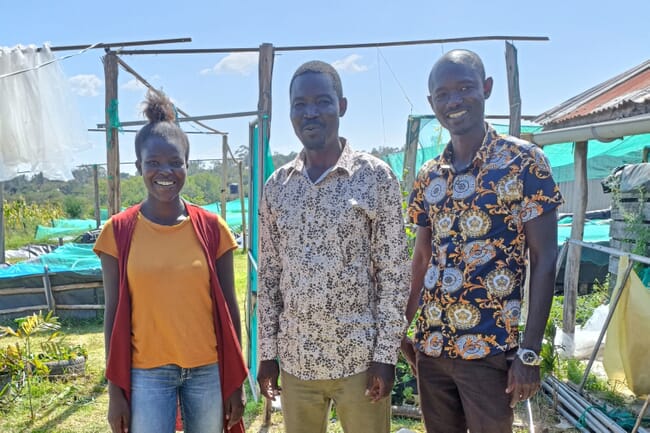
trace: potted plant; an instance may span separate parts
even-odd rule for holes
[[[41,351],[36,355],[45,365],[48,369],[48,379],[81,375],[85,370],[85,365],[88,354],[87,350],[84,346],[67,344],[65,340],[66,336],[58,330],[50,336],[47,341],[41,343]]]

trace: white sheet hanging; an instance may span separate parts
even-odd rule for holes
[[[72,178],[71,172],[75,165],[74,154],[90,147],[87,133],[74,97],[69,89],[67,80],[57,62],[38,68],[36,67],[55,59],[48,45],[39,50],[35,46],[7,48],[0,47],[0,77],[11,72],[28,70],[17,74],[0,78],[0,182],[12,179],[22,172],[38,173],[42,172],[46,178],[56,180],[68,180]]]

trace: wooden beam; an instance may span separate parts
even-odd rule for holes
[[[0,296],[22,295],[31,294],[43,294],[43,288],[30,288],[20,287],[18,288],[8,288],[0,290]]]
[[[86,289],[103,288],[103,282],[94,282],[92,283],[80,283],[61,285],[53,286],[52,288],[53,292],[60,292],[72,290],[81,290]]]
[[[578,291],[581,250],[581,245],[570,243],[568,248],[564,279],[563,332],[566,338],[563,342],[569,354],[573,354],[574,346],[574,338],[576,319],[576,310]],[[571,239],[582,240],[583,237],[588,196],[587,171],[587,152],[588,142],[583,141],[575,143],[574,158],[575,179],[574,184],[575,196],[579,199],[574,203]]]
[[[100,310],[105,308],[104,304],[99,305],[91,304],[69,304],[63,305],[59,304],[56,309],[63,310]]]
[[[16,313],[19,313],[29,311],[35,311],[46,310],[48,309],[48,305],[34,305],[36,306],[16,307],[18,308],[6,309],[0,310],[0,315]]]
[[[506,48],[506,61],[509,99],[509,134],[512,136],[519,137],[521,130],[521,101],[519,85],[519,76],[517,58],[517,51],[514,45],[506,40],[505,44]]]
[[[105,113],[106,125],[111,125],[107,129],[106,135],[107,155],[108,206],[109,217],[117,213],[121,210],[120,196],[120,173],[119,140],[118,129],[112,124],[111,111],[117,116],[118,90],[118,66],[116,53],[109,50],[103,58],[105,78]]]
[[[146,87],[157,94],[162,94],[162,92],[157,89],[153,86],[143,77],[121,59],[118,56],[117,60],[119,65],[123,67],[126,71],[130,73],[140,82]],[[223,132],[215,129],[199,121],[195,121],[198,125],[203,127],[216,134],[226,134]],[[174,104],[177,112],[183,116],[187,117],[191,117],[189,114]]]

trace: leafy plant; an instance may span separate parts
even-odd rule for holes
[[[12,371],[20,370],[20,373],[24,378],[27,384],[31,418],[34,421],[34,413],[32,401],[32,377],[36,374],[47,374],[49,368],[32,352],[32,338],[35,334],[59,330],[60,326],[58,319],[51,311],[45,316],[40,310],[39,313],[15,319],[17,326],[16,330],[8,326],[0,326],[0,338],[9,335],[19,338],[23,342],[23,346],[18,342],[12,345],[8,346],[6,353],[11,353],[11,357],[6,360],[12,360]]]
[[[64,334],[59,331],[60,327],[59,319],[50,312],[45,315],[40,312],[30,315],[15,319],[17,325],[16,329],[9,326],[0,326],[0,337],[9,336],[16,337],[19,341],[8,345],[0,351],[0,371],[10,375],[13,388],[18,396],[22,393],[22,383],[27,385],[30,412],[32,421],[34,421],[34,411],[32,401],[32,378],[47,376],[51,373],[49,363],[56,361],[72,361],[82,356],[87,359],[88,354],[87,349],[80,345],[67,344]],[[34,348],[33,337],[37,334],[49,333],[48,338],[40,344],[40,351]],[[10,387],[5,385],[0,392],[0,396],[8,391]]]

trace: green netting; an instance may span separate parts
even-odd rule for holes
[[[29,275],[42,275],[46,265],[49,272],[53,273],[62,272],[72,272],[80,274],[84,274],[101,275],[101,268],[100,261],[96,254],[92,251],[94,244],[90,244],[69,243],[61,246],[49,253],[41,255],[33,259],[15,264],[4,268],[0,268],[0,279],[6,279],[26,276]]]
[[[97,229],[97,225],[95,219],[58,219],[53,221],[53,227],[38,225],[34,237],[35,241],[44,241],[55,238],[59,238],[79,235],[89,230]]]
[[[588,146],[587,174],[589,179],[602,179],[609,175],[613,169],[621,165],[631,163],[639,163],[642,159],[643,149],[650,146],[650,133],[641,135],[631,136],[605,143],[595,140],[590,140]],[[434,116],[409,116],[407,139],[410,143],[410,134],[417,134],[418,148],[416,160],[416,172],[428,160],[438,155],[450,139],[448,132],[439,123]],[[574,180],[573,154],[574,148],[574,143],[561,143],[543,147],[553,169],[554,178],[558,182],[565,182]],[[383,158],[391,167],[398,177],[402,180],[404,152],[394,153]],[[521,133],[533,133],[541,130],[541,126],[531,125],[522,125]],[[508,125],[500,124],[491,124],[499,133],[508,134]],[[419,131],[414,129],[419,121]]]
[[[258,185],[261,175],[264,182],[268,179],[274,169],[268,138],[262,143],[262,148],[264,157],[264,161],[260,161],[257,155],[259,155],[260,145],[258,141],[259,124],[255,126],[252,135],[252,142],[250,145],[250,150],[252,157],[250,184],[251,197],[255,198],[250,202],[250,209],[251,215],[258,216],[259,203],[256,198],[260,196]],[[250,235],[249,258],[254,264],[250,268],[250,289],[253,293],[257,293],[257,265],[259,252],[258,249],[259,229],[258,218],[251,218],[249,231]],[[249,340],[249,361],[250,376],[253,378],[257,377],[257,305],[251,313]],[[268,131],[269,124],[268,119],[264,118],[262,125]],[[264,136],[268,137],[268,133]]]
[[[242,227],[242,221],[241,202],[239,198],[226,203],[226,222],[231,230],[235,232],[240,232]],[[215,202],[201,207],[215,214],[221,215],[221,202]],[[244,208],[245,218],[248,218],[248,198],[244,197]]]

